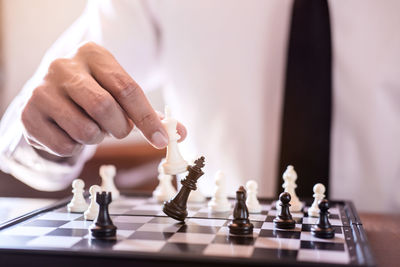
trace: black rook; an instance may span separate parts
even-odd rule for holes
[[[93,224],[90,227],[91,232],[93,237],[100,238],[108,238],[116,236],[116,227],[113,223],[110,217],[108,207],[112,200],[111,192],[104,192],[104,191],[96,194],[96,201],[99,205],[99,212],[97,217]]]

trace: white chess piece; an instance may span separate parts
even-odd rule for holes
[[[290,207],[290,211],[293,212],[297,212],[301,211],[303,207],[303,203],[301,202],[300,201],[295,192],[295,188],[297,187],[296,182],[297,178],[297,174],[292,165],[289,165],[283,175],[284,184],[281,186],[284,188],[284,192],[288,192],[291,196]],[[278,211],[281,209],[280,202],[281,201],[277,201],[276,204],[276,208]]]
[[[158,171],[159,173],[158,177],[159,183],[155,190],[153,192],[153,197],[156,201],[161,202],[170,200],[171,198],[175,196],[177,192],[176,191],[172,184],[172,175],[165,174],[163,169],[162,164],[165,163],[165,159],[162,159],[158,167]]]
[[[253,180],[249,180],[246,184],[247,197],[246,200],[246,205],[250,213],[260,213],[261,211],[261,206],[257,198],[258,186],[257,182]]]
[[[90,200],[91,200],[88,208],[84,213],[84,219],[87,220],[93,220],[97,217],[99,210],[99,206],[96,201],[96,196],[97,192],[101,192],[101,187],[97,185],[92,185],[89,189],[90,196]]]
[[[83,195],[84,193],[84,181],[80,179],[74,179],[72,183],[73,192],[73,196],[70,202],[67,206],[68,212],[83,212],[87,209],[88,205]]]
[[[197,189],[190,192],[189,199],[188,197],[188,202],[199,203],[203,202],[207,199],[205,197],[201,192],[200,190],[197,186]]]
[[[324,193],[325,193],[326,190],[324,185],[320,183],[318,183],[314,185],[313,189],[314,195],[313,193],[314,200],[311,207],[308,210],[308,215],[311,217],[319,217],[319,214],[320,210],[318,206],[320,201],[324,199],[325,197]]]
[[[171,117],[171,111],[167,105],[165,108],[165,118],[161,121],[164,127],[168,134],[169,140],[167,148],[166,161],[163,165],[164,171],[165,174],[174,175],[181,173],[188,171],[187,170],[188,163],[185,161],[180,153],[178,146],[178,141],[180,137],[176,130],[177,124],[177,120]]]
[[[113,200],[117,199],[120,195],[119,191],[116,187],[114,183],[114,179],[116,174],[116,167],[113,165],[102,165],[99,170],[99,173],[102,179],[101,189],[102,191],[111,192],[112,197],[112,201]]]
[[[231,207],[231,205],[228,200],[226,190],[226,179],[224,173],[221,171],[217,171],[215,175],[215,185],[216,185],[213,197],[212,198],[209,202],[208,205],[210,209],[214,212],[225,212],[230,211]]]

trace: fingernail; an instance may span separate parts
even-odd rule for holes
[[[160,132],[161,131],[156,131],[156,132],[152,134],[151,138],[151,142],[155,147],[160,148],[165,148],[168,144],[168,140],[167,136]]]

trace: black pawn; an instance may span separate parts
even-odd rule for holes
[[[117,227],[113,223],[110,217],[108,207],[112,200],[111,192],[103,192],[96,194],[96,201],[99,205],[99,211],[98,215],[96,219],[90,227],[91,235],[96,238],[103,239],[111,238],[116,236],[116,231]]]
[[[335,232],[330,223],[328,218],[329,214],[329,203],[327,199],[322,199],[319,204],[320,214],[317,224],[312,226],[311,231],[313,236],[320,238],[329,239],[334,238]]]
[[[281,193],[279,197],[281,209],[280,214],[276,216],[273,221],[275,227],[281,229],[291,229],[295,228],[295,221],[292,217],[289,209],[290,205],[289,203],[291,199],[290,193],[284,192],[282,193]]]
[[[196,184],[197,180],[205,173],[200,169],[204,167],[204,157],[201,157],[195,161],[193,166],[188,166],[188,174],[181,182],[182,186],[180,190],[174,198],[164,203],[163,212],[167,215],[179,221],[184,221],[188,214],[187,209],[187,203],[190,192],[197,189]]]
[[[231,234],[240,235],[245,235],[252,234],[254,226],[253,225],[248,218],[249,217],[249,213],[245,202],[246,196],[246,191],[243,186],[241,186],[236,193],[236,203],[233,212],[233,218],[234,218],[229,224],[229,229]]]

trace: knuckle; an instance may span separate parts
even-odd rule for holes
[[[136,121],[136,123],[137,127],[142,129],[145,125],[151,125],[156,123],[154,122],[158,119],[157,118],[153,113],[149,112],[144,114]]]
[[[116,85],[117,90],[116,92],[116,96],[118,99],[121,98],[125,99],[126,98],[132,98],[142,93],[141,87],[129,78],[124,76],[124,75],[117,73],[119,74],[114,74],[110,77],[114,77],[114,81]]]
[[[45,91],[46,90],[44,86],[37,86],[32,92],[32,94],[27,103],[27,105],[31,105],[37,103],[35,102],[40,102],[40,101],[43,97],[43,95]]]
[[[63,69],[69,65],[71,60],[67,58],[57,58],[50,63],[49,68],[49,74],[53,73],[54,72],[58,72]]]
[[[94,100],[92,104],[91,111],[92,115],[96,118],[97,118],[108,115],[109,114],[114,106],[114,101],[111,96],[107,96],[106,94],[100,94],[94,98]]]
[[[89,144],[93,142],[99,135],[100,134],[100,130],[98,126],[94,124],[90,123],[87,123],[80,132],[79,135],[80,135],[79,138],[85,143]]]
[[[89,41],[84,43],[78,48],[77,53],[79,55],[90,55],[95,54],[104,53],[105,49],[101,46],[92,41]]]
[[[74,88],[82,90],[87,90],[87,79],[84,73],[78,72],[74,72],[64,83],[64,87],[70,88]]]
[[[128,125],[124,128],[120,128],[118,132],[114,134],[114,137],[118,139],[122,139],[128,136],[131,131],[133,128],[133,126],[132,125]]]

